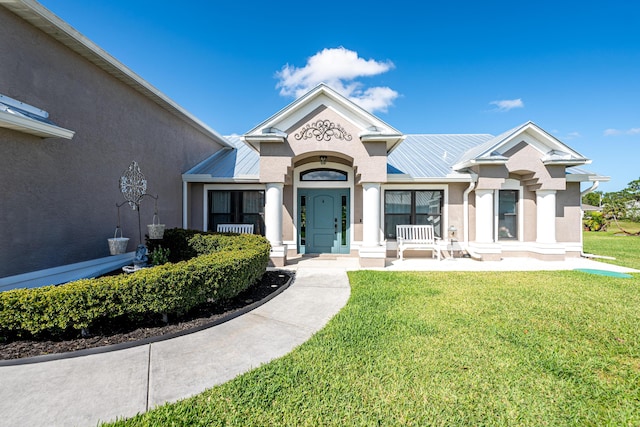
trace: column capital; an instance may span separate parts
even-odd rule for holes
[[[284,183],[278,182],[271,182],[265,184],[266,188],[278,188],[283,189],[284,185]]]

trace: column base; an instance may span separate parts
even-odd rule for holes
[[[270,266],[275,267],[284,267],[287,262],[287,246],[276,246],[272,248],[270,254]]]
[[[373,247],[361,247],[359,250],[359,258],[360,266],[364,268],[381,267],[385,267],[386,261],[386,246],[377,246]]]

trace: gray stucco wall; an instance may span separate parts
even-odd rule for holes
[[[218,144],[184,120],[166,110],[5,9],[0,6],[0,93],[48,111],[56,125],[76,131],[74,139],[43,139],[0,127],[0,197],[0,277],[107,256],[109,252],[106,239],[113,236],[116,220],[115,204],[124,200],[118,188],[118,179],[133,160],[137,161],[148,182],[148,193],[159,195],[159,213],[161,221],[169,227],[182,226],[182,173],[220,148]],[[133,250],[138,239],[138,216],[131,208],[122,207],[121,218],[125,236],[132,238],[128,249]],[[145,199],[141,211],[143,234],[153,215],[153,199]]]

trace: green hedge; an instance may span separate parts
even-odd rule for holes
[[[232,235],[202,234],[174,231],[183,236],[182,254],[191,253],[193,258],[175,263],[169,263],[127,275],[121,275],[75,281],[62,285],[28,289],[17,289],[0,293],[0,336],[4,330],[20,335],[26,333],[36,335],[43,332],[56,334],[71,328],[77,330],[90,327],[95,321],[100,319],[151,314],[156,313],[181,314],[202,303],[233,297],[251,285],[262,276],[269,262],[270,245],[264,237],[253,235]]]

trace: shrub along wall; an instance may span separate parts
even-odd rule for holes
[[[62,285],[28,289],[17,289],[0,293],[0,336],[9,331],[15,334],[59,333],[71,328],[78,330],[90,327],[92,323],[99,319],[152,314],[181,314],[202,303],[233,297],[251,285],[262,276],[269,262],[270,245],[264,237],[255,235],[233,235],[199,234],[193,230],[168,230],[167,242],[160,241],[156,244],[169,248],[187,259],[139,271],[130,275],[121,275],[75,281]]]

